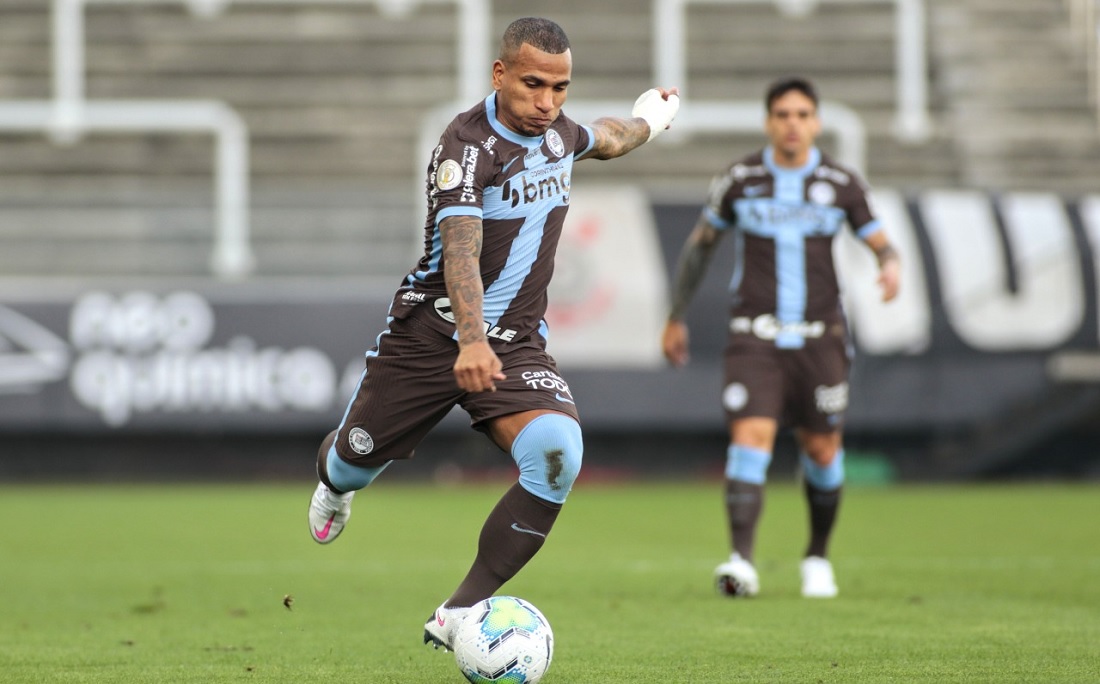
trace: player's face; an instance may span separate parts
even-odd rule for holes
[[[808,153],[820,131],[820,123],[815,105],[811,99],[797,90],[791,90],[774,100],[768,113],[765,128],[779,163],[790,166],[801,166],[808,160]]]
[[[509,65],[497,59],[493,65],[493,86],[497,93],[497,119],[510,129],[525,136],[536,137],[543,135],[558,116],[566,99],[567,89],[571,79],[571,54],[568,50],[560,54],[552,54],[541,51],[524,42]]]

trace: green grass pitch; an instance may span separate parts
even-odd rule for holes
[[[545,683],[670,682],[1100,682],[1100,488],[1089,484],[849,487],[832,551],[842,594],[832,601],[799,597],[797,564],[805,539],[806,511],[793,484],[770,484],[757,550],[763,594],[748,601],[720,598],[712,590],[710,572],[727,554],[719,482],[593,484],[578,485],[542,553],[501,592],[525,597],[544,611],[555,630],[557,651]],[[422,622],[459,581],[472,557],[480,523],[507,483],[440,486],[382,480],[357,499],[351,523],[337,543],[321,548],[308,539],[305,511],[313,485],[0,486],[0,682],[191,682],[199,683],[462,682],[452,656],[421,645]]]

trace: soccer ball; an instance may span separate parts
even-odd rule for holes
[[[510,596],[495,596],[475,604],[459,626],[454,639],[454,655],[459,669],[469,682],[482,683],[534,684],[544,676],[551,662],[554,643],[553,632],[545,616],[533,605],[525,600]]]

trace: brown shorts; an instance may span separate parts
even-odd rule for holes
[[[730,332],[724,355],[725,382],[722,397],[722,403],[728,420],[750,417],[773,418],[783,425],[801,428],[814,432],[831,432],[842,429],[845,412],[848,406],[848,376],[851,360],[847,336],[843,324],[833,324],[819,337],[807,337],[802,348],[778,349],[774,340],[762,339],[752,332]]]
[[[569,387],[559,373],[555,361],[545,350],[545,342],[537,336],[494,347],[507,378],[497,382],[495,392],[466,393],[458,387],[452,370],[458,351],[457,342],[410,318],[391,321],[389,329],[379,337],[378,346],[367,355],[364,373],[337,431],[335,446],[341,458],[355,465],[373,467],[390,460],[411,458],[414,450],[427,434],[457,403],[470,415],[472,427],[485,430],[490,419],[528,410],[549,409],[579,418]]]

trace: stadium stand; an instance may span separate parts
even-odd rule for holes
[[[194,16],[181,4],[95,4],[85,12],[87,97],[103,99],[208,99],[225,101],[249,127],[251,228],[260,276],[398,274],[407,267],[416,240],[409,233],[420,211],[412,190],[421,160],[415,158],[415,137],[423,112],[455,99],[456,8],[438,4],[417,4],[404,16],[385,13],[371,3],[231,3],[215,17]],[[1100,139],[1085,87],[1086,64],[1070,43],[1069,7],[1059,0],[928,0],[932,137],[916,145],[894,137],[894,22],[891,5],[824,1],[807,18],[789,18],[768,4],[698,4],[687,13],[687,61],[692,98],[758,100],[766,83],[779,74],[799,72],[818,80],[824,93],[858,112],[868,129],[867,177],[877,186],[904,189],[964,185],[1073,191],[1100,186]],[[213,199],[211,178],[214,143],[210,136],[136,133],[88,136],[70,145],[58,145],[45,136],[0,131],[0,272],[16,275],[208,275]],[[569,30],[577,57],[572,99],[628,99],[652,83],[651,4],[632,0],[593,3],[569,0],[554,4],[554,16]],[[738,150],[758,143],[754,134],[703,134],[611,165],[588,165],[582,173],[641,185],[658,201],[698,202],[708,177]],[[52,77],[50,5],[39,0],[0,1],[0,101],[50,98]],[[491,36],[531,7],[514,0],[493,2]]]

